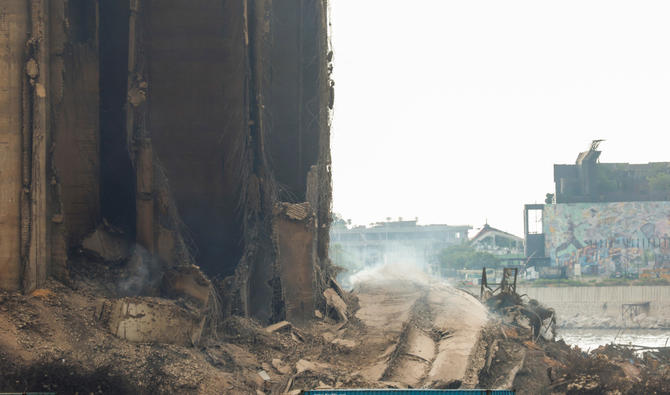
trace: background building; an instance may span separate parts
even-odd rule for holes
[[[407,221],[399,220],[397,221],[379,222],[370,227],[361,226],[348,228],[343,221],[333,223],[331,230],[331,257],[336,265],[345,267],[351,272],[367,267],[384,263],[396,263],[406,265],[414,265],[418,268],[431,272],[435,269],[438,254],[448,246],[468,241],[468,231],[473,228],[468,225],[453,226],[441,224],[427,225],[418,225],[416,220]],[[341,280],[346,283],[346,277]]]
[[[633,165],[626,163],[598,163],[599,153],[597,140],[588,151],[579,154],[575,165],[555,165],[554,170],[557,194],[544,205],[526,205],[524,213],[526,245],[525,253],[530,263],[539,266],[551,266],[567,275],[598,274],[636,277],[641,274],[647,276],[661,272],[663,267],[670,263],[670,163],[656,163]]]
[[[524,241],[522,238],[495,228],[487,224],[485,224],[479,232],[469,240],[474,249],[485,251],[495,255],[504,256],[514,255],[514,256],[523,254],[524,248]]]

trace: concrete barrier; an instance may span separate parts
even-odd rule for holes
[[[535,287],[519,286],[516,292],[537,300],[545,306],[553,308],[556,312],[558,325],[563,327],[608,328],[637,327],[642,328],[670,328],[670,286],[613,286],[555,287]],[[479,287],[468,287],[463,289],[478,296],[480,291]],[[627,305],[648,303],[648,309],[645,305],[634,309]]]
[[[602,287],[590,286],[588,287],[519,287],[516,291],[520,294],[526,294],[530,297],[550,307],[554,308],[559,316],[572,316],[577,314],[591,316],[604,316],[620,318],[622,314],[622,306],[626,304],[649,303],[649,311],[644,313],[651,317],[670,318],[670,286],[612,286]]]

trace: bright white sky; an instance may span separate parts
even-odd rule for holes
[[[420,223],[469,224],[479,228],[487,218],[490,225],[521,235],[523,231],[522,204],[543,202],[546,192],[553,192],[553,163],[573,163],[578,153],[586,149],[592,139],[603,138],[601,162],[641,163],[670,160],[670,1],[602,1],[350,0],[331,0],[332,39],[334,52],[335,105],[332,133],[334,211],[357,224],[368,224],[389,217],[419,218]]]

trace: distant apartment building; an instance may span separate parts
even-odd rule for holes
[[[555,194],[549,195],[546,204],[526,205],[524,210],[525,238],[525,254],[530,265],[553,267],[568,275],[592,274],[622,276],[649,275],[670,264],[670,163],[629,164],[625,163],[598,163],[600,153],[597,140],[588,151],[580,153],[574,165],[554,165]]]
[[[437,255],[445,248],[468,240],[468,231],[473,228],[468,225],[455,226],[439,224],[431,225],[418,225],[416,220],[397,220],[377,223],[369,227],[361,226],[350,228],[342,221],[333,223],[330,234],[331,238],[331,257],[335,263],[345,266],[355,266],[359,268],[384,263],[395,263],[415,265],[428,271],[433,271],[437,263]]]

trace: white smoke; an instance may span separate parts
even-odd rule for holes
[[[418,249],[413,246],[399,243],[387,245],[384,251],[372,262],[361,262],[366,259],[353,251],[343,251],[354,261],[344,266],[345,271],[338,276],[338,280],[346,289],[352,289],[361,284],[389,285],[399,281],[416,283],[418,285],[427,285],[432,282],[441,280],[431,275],[427,257]]]
[[[383,263],[362,269],[349,277],[349,281],[354,288],[361,283],[374,284],[389,283],[399,281],[408,281],[423,285],[428,285],[431,281],[431,276],[419,267],[413,262],[399,262],[395,261],[391,263]]]
[[[118,283],[118,291],[121,296],[135,296],[155,293],[158,287],[161,277],[161,268],[156,258],[147,250],[143,247],[136,244],[133,249],[133,252],[127,264],[125,273]]]

